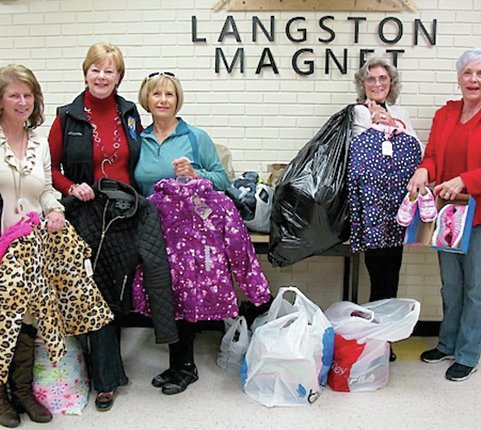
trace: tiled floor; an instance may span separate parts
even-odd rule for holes
[[[448,382],[443,375],[449,363],[430,365],[419,362],[418,357],[420,351],[433,345],[436,340],[416,338],[394,346],[399,358],[391,367],[389,385],[383,389],[369,393],[339,393],[326,389],[315,403],[309,407],[286,408],[267,408],[251,400],[242,393],[238,378],[221,370],[215,363],[220,333],[207,331],[200,334],[196,341],[196,360],[201,378],[185,392],[175,396],[166,396],[150,385],[151,377],[166,366],[168,359],[167,346],[154,345],[152,329],[129,328],[123,330],[123,352],[126,369],[131,381],[128,386],[121,389],[111,412],[97,413],[94,407],[92,397],[82,416],[56,416],[50,424],[35,424],[24,418],[20,428],[57,430],[104,429],[109,430],[132,429],[154,430],[167,429],[205,430],[218,429],[274,430],[285,429],[384,430],[411,429],[415,430],[474,429],[481,428],[481,371],[464,382]]]

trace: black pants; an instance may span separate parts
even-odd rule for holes
[[[99,392],[106,392],[114,390],[128,383],[128,379],[125,373],[121,356],[120,345],[120,329],[115,321],[96,331],[91,332],[86,335],[79,336],[83,348],[88,352],[87,356],[90,369],[90,376],[95,390]]]
[[[194,366],[194,343],[196,328],[196,324],[185,320],[177,320],[177,326],[179,341],[169,345],[169,349],[170,355],[169,360],[170,364],[170,368],[178,370],[183,369],[191,370]]]
[[[365,263],[369,274],[371,287],[369,301],[373,301],[390,298],[394,298],[397,296],[399,281],[399,275],[402,263],[403,246],[369,250],[365,250]]]

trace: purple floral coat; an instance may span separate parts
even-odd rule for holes
[[[186,184],[181,184],[175,179],[166,179],[158,182],[154,187],[154,193],[149,198],[159,210],[171,272],[176,319],[183,319],[193,322],[201,320],[218,320],[238,316],[238,309],[236,295],[231,274],[233,274],[238,286],[253,304],[259,305],[269,300],[270,294],[268,283],[263,273],[244,223],[233,202],[223,194],[214,190],[210,181],[203,179],[192,180]]]

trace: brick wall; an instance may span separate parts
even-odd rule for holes
[[[457,57],[467,48],[481,45],[481,0],[415,0],[419,12],[391,14],[403,23],[403,37],[394,47],[384,43],[377,37],[378,25],[388,14],[357,12],[212,12],[215,0],[6,0],[0,2],[0,64],[23,63],[35,71],[44,89],[47,119],[40,132],[47,134],[57,106],[69,101],[84,88],[81,64],[89,45],[100,40],[120,45],[126,58],[127,72],[120,89],[121,94],[134,101],[143,76],[154,70],[175,70],[185,89],[185,105],[181,113],[186,120],[208,131],[216,142],[226,145],[232,152],[237,173],[247,170],[265,171],[268,162],[288,162],[330,115],[355,99],[352,77],[359,64],[359,48],[373,48],[378,56],[390,48],[406,50],[397,60],[404,88],[398,102],[408,110],[421,140],[426,140],[434,111],[448,100],[459,97],[454,66]],[[342,259],[334,257],[315,257],[285,269],[275,269],[261,256],[264,267],[273,287],[288,284],[297,284],[324,307],[339,299],[342,282]],[[440,285],[436,253],[428,249],[408,249],[405,254],[399,295],[417,298],[423,302],[422,318],[427,320],[441,319]],[[245,74],[235,70],[229,74],[222,66],[219,74],[214,73],[215,48],[221,48],[229,60],[240,46],[245,51]],[[315,70],[311,76],[299,76],[290,65],[295,51],[310,47],[314,52],[301,58],[314,61]],[[420,19],[429,30],[431,21],[437,19],[437,45],[432,47],[421,35],[418,46],[413,45],[415,19]],[[347,75],[334,68],[325,75],[324,66],[327,48],[340,58],[345,47],[349,51]],[[260,31],[257,43],[252,41],[252,17],[257,16],[268,29],[271,14],[275,20],[275,42],[270,42]],[[293,43],[285,36],[286,23],[295,16],[303,16],[305,21],[292,28],[307,28],[306,42]],[[217,42],[228,14],[234,17],[242,42],[238,44],[232,36]],[[268,47],[279,70],[279,75],[267,68],[255,75],[262,49]],[[324,22],[336,32],[336,39],[329,43],[318,42],[318,37],[325,38],[329,35],[318,26],[318,19],[331,14],[335,19]],[[367,17],[360,25],[359,44],[354,43],[353,24],[347,17]],[[368,283],[365,268],[361,263],[361,301],[368,297]],[[206,42],[192,43],[191,18],[197,16],[198,37],[206,38]],[[396,35],[395,26],[385,25],[385,36],[391,39]],[[143,119],[147,125],[150,119],[144,112]]]

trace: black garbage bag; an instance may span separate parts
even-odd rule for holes
[[[347,188],[347,172],[349,143],[352,137],[352,129],[353,105],[349,105],[332,116],[325,124],[288,165],[280,183],[276,188],[271,217],[271,226],[268,259],[275,266],[283,267],[297,262],[303,259],[327,250],[349,238],[349,218]]]

